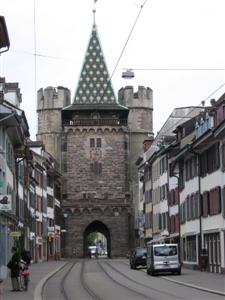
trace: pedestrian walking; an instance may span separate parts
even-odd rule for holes
[[[10,272],[12,287],[12,291],[20,291],[19,279],[18,279],[20,271],[20,256],[18,252],[16,247],[12,247],[11,252],[12,252],[12,256],[10,260],[7,265],[11,272]]]

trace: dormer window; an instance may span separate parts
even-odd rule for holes
[[[199,123],[197,122],[196,122],[195,127],[196,131],[199,127]]]

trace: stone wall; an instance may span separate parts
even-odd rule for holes
[[[66,127],[64,133],[67,137],[67,141],[65,157],[67,161],[67,172],[63,175],[66,179],[66,185],[67,195],[63,202],[64,209],[68,206],[69,216],[67,223],[67,237],[68,241],[67,246],[67,255],[70,256],[73,248],[76,248],[78,256],[84,256],[84,233],[86,228],[94,221],[102,222],[108,229],[110,233],[110,238],[109,242],[111,246],[111,257],[125,256],[129,250],[129,230],[130,200],[128,193],[129,190],[127,168],[128,153],[127,142],[127,131],[120,127],[114,128],[110,127],[98,128],[84,127],[80,128],[72,127]],[[97,139],[101,139],[101,147],[90,147],[90,139]],[[95,162],[102,164],[100,174],[94,172],[91,165]]]

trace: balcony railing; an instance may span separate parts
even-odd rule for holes
[[[63,126],[127,126],[127,119],[119,119],[121,120],[115,119],[78,119],[76,120],[66,120],[63,122]]]

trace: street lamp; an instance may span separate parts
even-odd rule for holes
[[[7,27],[6,25],[5,18],[2,16],[0,16],[0,53],[1,53],[5,52],[9,50],[10,43],[8,35]]]
[[[63,215],[64,219],[63,217],[63,227],[65,228],[61,229],[61,234],[63,234],[63,237],[61,241],[61,251],[63,251],[62,256],[65,257],[66,250],[65,252],[66,244],[66,236],[65,236],[67,231],[66,226],[66,220],[68,216],[68,213],[64,212]]]
[[[126,69],[126,71],[122,72],[122,78],[126,79],[130,79],[134,78],[135,74],[134,76],[134,73],[132,69]]]

